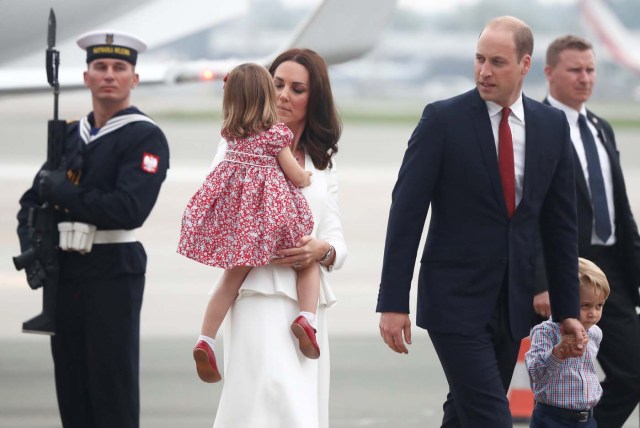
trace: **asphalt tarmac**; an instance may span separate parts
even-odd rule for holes
[[[329,313],[332,376],[330,411],[331,427],[438,427],[442,416],[441,406],[448,387],[426,332],[414,327],[414,342],[408,355],[393,354],[379,338],[375,308],[390,195],[404,149],[423,107],[420,101],[389,104],[345,102],[351,112],[406,110],[415,114],[415,121],[376,120],[368,122],[346,121],[336,160],[340,177],[341,207],[349,254],[345,267],[330,277],[339,302]],[[138,237],[145,245],[149,258],[141,331],[141,426],[147,428],[192,428],[212,426],[221,386],[201,383],[194,372],[191,350],[197,336],[208,293],[219,272],[178,256],[175,251],[183,207],[207,173],[219,136],[219,122],[206,113],[220,104],[219,89],[207,86],[157,89],[141,88],[134,94],[134,104],[153,116],[169,138],[171,150],[171,168],[157,204]],[[41,310],[41,292],[28,289],[22,272],[16,272],[10,260],[19,250],[15,233],[17,202],[45,157],[46,122],[51,116],[52,103],[50,94],[1,98],[0,103],[0,247],[0,428],[40,428],[59,427],[48,337],[20,333],[21,323]],[[640,128],[625,128],[616,130],[633,211],[640,219]],[[90,110],[89,95],[83,92],[61,96],[60,118],[76,118]],[[639,428],[637,409],[624,428]]]

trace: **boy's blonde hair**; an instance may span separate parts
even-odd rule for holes
[[[610,293],[610,287],[605,274],[597,265],[589,260],[583,258],[579,258],[579,275],[580,285],[585,286],[591,286],[602,293],[605,300],[607,299]]]
[[[222,134],[225,139],[242,138],[265,131],[272,127],[278,120],[275,91],[271,76],[265,67],[252,63],[245,63],[236,67],[227,75],[224,87],[223,104],[223,117]]]

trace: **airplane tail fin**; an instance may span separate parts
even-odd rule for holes
[[[640,55],[637,49],[634,45],[634,37],[623,24],[620,20],[605,4],[602,0],[580,0],[580,4],[581,12],[588,26],[595,32],[596,36],[601,42],[615,61],[624,66],[631,69],[637,73],[640,73]]]
[[[388,22],[396,6],[396,0],[323,0],[306,20],[301,23],[289,43],[279,49],[277,53],[292,47],[304,47],[314,50],[323,57],[328,64],[338,64],[362,56],[374,46],[384,28]]]
[[[235,66],[243,62],[253,62],[267,66],[283,51],[293,47],[308,48],[320,54],[328,65],[338,64],[361,56],[374,46],[396,7],[396,0],[323,0],[295,30],[291,39],[267,56],[257,59],[232,59],[212,61],[203,60],[180,64],[161,77],[166,82],[180,82],[210,80],[219,80]]]

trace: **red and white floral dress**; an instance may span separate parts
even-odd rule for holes
[[[180,238],[177,252],[200,263],[227,269],[237,266],[262,266],[268,264],[278,249],[294,247],[300,237],[311,234],[313,227],[313,217],[305,197],[285,176],[276,159],[277,154],[292,143],[293,133],[283,124],[276,124],[265,132],[240,139],[228,141],[228,148],[223,161],[208,175],[200,188],[189,201],[183,215]]]

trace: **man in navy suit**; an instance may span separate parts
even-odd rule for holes
[[[591,96],[596,77],[595,55],[591,43],[579,37],[568,35],[555,39],[547,48],[545,74],[549,83],[549,95],[545,102],[565,112],[571,131],[576,180],[579,255],[594,262],[604,271],[611,286],[611,294],[606,303],[599,325],[603,332],[603,340],[597,357],[605,373],[602,398],[593,411],[599,428],[621,428],[640,401],[640,320],[635,308],[640,305],[640,237],[629,203],[614,134],[609,123],[586,109],[585,104]],[[542,316],[557,315],[550,309],[544,266],[540,265],[535,278],[536,289],[540,291],[534,298],[534,309]]]
[[[581,341],[586,333],[579,322],[578,265],[575,188],[571,142],[565,114],[522,95],[522,84],[531,64],[534,35],[525,23],[514,17],[498,17],[489,22],[478,38],[475,65],[476,89],[452,98],[427,105],[420,121],[410,139],[392,196],[377,309],[380,314],[380,331],[384,341],[395,352],[408,353],[406,345],[411,343],[411,322],[408,315],[410,290],[416,256],[428,210],[432,208],[428,235],[422,256],[418,282],[417,326],[427,329],[449,383],[449,392],[444,407],[443,427],[512,428],[512,421],[506,394],[516,362],[521,338],[528,336],[533,310],[532,306],[536,237],[540,232],[546,252],[553,315],[566,332],[576,335],[575,356],[585,351]]]

